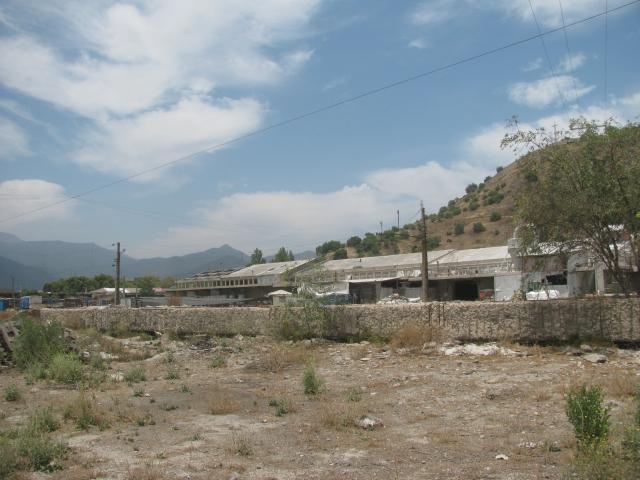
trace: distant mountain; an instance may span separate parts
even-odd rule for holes
[[[112,273],[115,251],[90,243],[76,243],[57,241],[23,241],[10,234],[2,233],[0,237],[0,257],[4,257],[8,262],[0,263],[0,279],[18,277],[22,271],[28,272],[29,284],[27,288],[41,288],[46,281],[77,275],[92,276],[99,273]],[[229,269],[243,267],[250,261],[246,254],[227,245],[216,248],[212,248],[203,252],[166,258],[158,257],[138,260],[125,255],[121,259],[122,274],[127,278],[149,275],[182,277],[210,269]]]
[[[51,274],[41,269],[21,264],[6,258],[0,256],[0,290],[9,291],[14,288],[16,292],[22,289],[40,289],[46,279],[51,278]]]
[[[0,242],[13,243],[20,242],[23,240],[18,237],[12,234],[8,233],[0,232]]]

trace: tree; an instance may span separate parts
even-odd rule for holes
[[[351,237],[347,240],[346,245],[349,247],[356,248],[361,244],[362,240],[359,236],[356,235]]]
[[[295,258],[294,254],[292,250],[289,250],[288,255],[289,258],[287,259],[290,261],[294,261],[295,259]]]
[[[284,246],[278,250],[273,259],[273,262],[286,262],[291,260],[294,258],[290,258],[294,255],[291,252],[287,252],[287,251]]]
[[[336,250],[333,257],[334,260],[345,259],[347,258],[347,251],[345,248],[341,248],[337,250]]]
[[[153,276],[145,276],[143,277],[138,277],[134,279],[133,283],[134,287],[139,289],[138,294],[141,296],[153,296],[154,294],[153,288],[160,287],[161,281],[159,277]]]
[[[260,249],[256,248],[252,254],[250,260],[249,267],[250,265],[261,264],[266,263],[266,261],[263,257],[263,253]]]
[[[456,235],[460,235],[464,234],[465,229],[465,225],[462,223],[457,223],[454,228],[454,234]]]
[[[330,252],[332,252],[344,247],[342,243],[336,240],[331,240],[324,243],[316,248],[316,254],[321,256],[325,255]]]
[[[474,183],[472,183],[466,186],[465,191],[468,195],[469,194],[474,192],[478,189],[478,185]]]
[[[523,171],[527,177],[516,203],[520,227],[519,235],[524,253],[540,251],[542,241],[556,248],[560,255],[580,250],[589,252],[601,261],[625,294],[629,294],[632,288],[628,272],[640,268],[640,220],[635,216],[640,209],[640,124],[630,123],[622,126],[609,121],[603,125],[583,118],[571,120],[569,131],[549,132],[543,128],[527,131],[520,130],[515,117],[510,124],[515,130],[505,135],[501,146],[519,151],[525,149],[530,152],[523,160]]]

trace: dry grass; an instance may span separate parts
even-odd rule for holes
[[[308,351],[301,346],[290,347],[282,346],[277,346],[264,354],[256,361],[246,366],[246,369],[251,370],[274,372],[279,372],[289,367],[296,365],[300,365],[308,362],[311,357]]]
[[[360,403],[356,403],[350,402],[346,403],[332,402],[325,402],[321,408],[318,418],[322,426],[339,430],[356,426],[356,421],[366,413],[366,407]]]
[[[420,349],[426,344],[432,342],[441,343],[443,339],[443,332],[439,327],[426,325],[422,325],[415,323],[408,323],[395,332],[391,337],[390,345],[394,348],[404,348],[412,350]]]
[[[151,464],[145,464],[144,466],[140,467],[133,468],[129,467],[125,477],[124,476],[125,480],[167,480],[174,477],[166,475],[164,470],[160,466]]]
[[[633,397],[640,386],[640,380],[634,373],[621,373],[617,375],[608,377],[602,384],[602,386],[607,396],[622,399],[630,397]]]
[[[233,413],[240,409],[240,405],[232,396],[229,392],[219,391],[215,391],[211,396],[209,400],[208,407],[209,412],[213,415],[223,415]]]
[[[254,454],[254,448],[251,441],[250,437],[246,435],[242,434],[238,434],[233,436],[229,449],[233,454],[246,457],[250,456]]]

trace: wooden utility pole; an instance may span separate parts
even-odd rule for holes
[[[116,273],[115,286],[115,304],[117,307],[120,303],[120,263],[121,257],[120,246],[120,242],[117,242],[117,250],[115,262]]]
[[[426,302],[429,300],[428,295],[428,263],[427,240],[427,227],[425,211],[424,207],[421,201],[422,229],[422,264],[421,268],[422,286],[422,293],[421,298],[422,302]]]
[[[397,227],[399,231],[400,228],[400,213],[398,209],[397,211]]]

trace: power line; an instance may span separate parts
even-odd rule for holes
[[[640,0],[634,0],[609,10],[592,15],[570,23],[562,27],[558,27],[542,33],[538,24],[538,34],[527,37],[441,66],[364,92],[340,101],[307,112],[247,133],[198,151],[158,165],[140,171],[134,174],[101,185],[77,194],[71,195],[66,199],[41,207],[5,218],[0,221],[2,223],[49,208],[56,206],[62,203],[100,191],[144,175],[193,158],[205,153],[236,143],[240,141],[307,118],[360,100],[383,92],[388,90],[485,57],[501,52],[557,32],[565,28],[569,28],[601,17],[608,13],[620,10],[638,4]]]
[[[569,71],[573,71],[573,66],[572,55],[569,43],[568,35],[565,23],[564,8],[563,10],[562,0],[558,0],[560,10],[564,36],[565,44],[567,52],[567,60]],[[574,91],[575,96],[575,100],[578,105],[580,104],[579,99],[578,90],[576,81],[575,76],[571,75]]]
[[[554,80],[561,102],[566,109],[567,107],[564,96],[560,88],[556,74],[552,64],[548,50],[539,24],[533,7],[532,0],[528,0],[530,8],[538,33],[539,33],[545,56],[547,60],[551,74]]]

